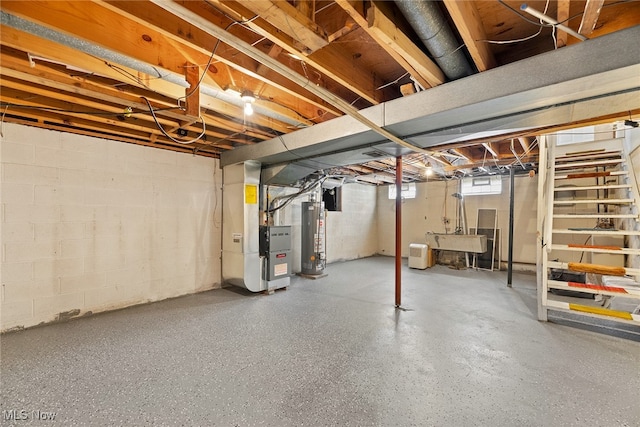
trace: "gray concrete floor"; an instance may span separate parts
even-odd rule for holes
[[[404,269],[403,311],[394,309],[393,259],[371,258],[328,266],[328,277],[316,281],[294,277],[290,289],[269,296],[249,294],[233,287],[5,335],[1,339],[1,410],[25,411],[29,419],[14,424],[108,425],[339,426],[640,426],[640,342],[536,320],[535,276],[515,274],[514,289],[505,288],[505,272],[456,271],[440,265],[425,271]],[[34,421],[32,411],[57,412],[55,421]]]

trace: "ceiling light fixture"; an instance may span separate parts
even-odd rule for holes
[[[431,176],[433,173],[433,168],[430,162],[427,162],[425,165],[425,166],[424,174],[427,176]]]
[[[249,116],[253,114],[254,111],[252,105],[255,101],[256,100],[255,96],[252,91],[248,90],[244,90],[241,95],[242,102],[243,100],[244,102],[244,111],[245,115]]]

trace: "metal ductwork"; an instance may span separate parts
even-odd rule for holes
[[[397,6],[414,30],[448,79],[455,80],[473,74],[473,70],[458,43],[453,32],[435,1],[415,0],[396,0]]]
[[[16,16],[0,11],[0,20],[1,24],[72,48],[103,60],[133,69],[142,73],[157,77],[163,80],[185,88],[190,87],[184,76],[149,64],[111,50],[99,46],[78,38],[54,30]],[[201,93],[243,109],[245,102],[240,97],[234,96],[216,88],[201,83],[200,88]],[[299,121],[257,105],[253,105],[253,109],[259,114],[294,126],[300,125]]]

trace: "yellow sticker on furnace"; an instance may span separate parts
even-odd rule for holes
[[[258,202],[258,187],[257,185],[245,184],[245,203],[248,204],[257,204]]]

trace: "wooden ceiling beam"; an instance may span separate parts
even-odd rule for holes
[[[271,23],[261,17],[244,24],[260,35],[279,45],[289,53],[324,75],[370,103],[375,105],[383,101],[381,93],[376,90],[377,84],[375,75],[359,66],[338,47],[328,44],[322,48],[310,52],[306,52],[300,48],[295,39]],[[255,2],[236,2],[217,0],[210,0],[210,3],[221,10],[231,13],[234,19],[246,21],[256,17],[256,12],[250,9]],[[202,11],[195,9],[196,6],[188,2],[183,5],[188,9],[202,15]],[[287,2],[278,1],[279,4]],[[337,110],[331,110],[334,114]]]
[[[489,162],[487,161],[476,162],[464,164],[460,164],[452,165],[444,167],[444,172],[450,172],[459,170],[476,168],[481,167],[496,166],[500,166],[519,165],[517,161],[513,157],[508,159],[494,159]],[[537,155],[529,155],[520,157],[520,160],[524,163],[533,162],[537,162]]]
[[[564,22],[569,19],[570,7],[570,0],[558,0],[557,5],[557,11],[556,15],[557,21],[563,23],[568,26],[568,22]],[[568,33],[558,28],[556,38],[557,36],[557,44],[558,48],[566,46],[568,41]]]
[[[468,148],[464,147],[458,147],[460,148],[455,148],[451,149],[451,151],[460,156],[465,160],[470,163],[475,161],[478,160]]]
[[[85,81],[81,78],[72,78],[36,63],[37,75],[21,71],[16,59],[3,54],[0,58],[0,73],[4,76],[2,86],[15,88],[28,93],[68,102],[72,105],[77,103],[82,106],[124,117],[128,114],[126,108],[134,106],[133,115],[149,123],[152,129],[157,129],[146,104],[140,103],[137,96],[129,97],[115,89],[102,87]],[[169,110],[161,110],[167,104],[157,104],[151,101],[160,110],[156,112],[159,123],[167,129],[183,128],[194,133],[199,134],[203,128],[184,122],[188,116]],[[219,124],[220,119],[205,115],[208,125],[206,135],[212,138],[228,138],[228,134],[216,131],[214,126]],[[263,140],[272,137],[259,132],[255,132],[239,125],[237,130],[251,137]],[[126,123],[114,120],[111,124],[127,127]],[[246,140],[238,138],[230,141],[246,144]]]
[[[462,38],[464,43],[476,66],[480,72],[496,67],[497,63],[488,43],[484,42],[487,38],[482,21],[474,1],[467,1],[445,0],[443,1]]]
[[[524,153],[527,153],[530,149],[530,147],[534,140],[534,138],[530,137],[518,137],[517,139],[520,144],[522,148]]]
[[[3,8],[9,12],[74,35],[136,59],[142,62],[183,75],[185,59],[196,64],[206,64],[211,53],[212,38],[200,31],[202,42],[209,42],[207,49],[190,41],[189,37],[195,38],[196,29],[192,30],[188,28],[174,16],[169,14],[152,14],[153,6],[143,2],[115,2],[119,7],[115,7],[107,3],[50,1],[26,2],[3,1]],[[270,84],[286,92],[280,95],[280,101],[285,104],[292,102],[284,99],[300,98],[298,87],[281,76],[274,82],[256,74],[257,62],[250,61],[249,67],[236,70],[251,76],[250,90],[257,85],[252,79],[264,79]],[[237,65],[232,59],[216,56],[224,63],[217,63],[204,76],[203,82],[214,87],[225,87],[233,82],[227,77],[230,73],[227,67]],[[312,116],[316,114],[316,107],[307,106],[306,114],[304,105],[299,105],[298,111],[303,115]],[[169,31],[154,25],[152,20],[160,18],[165,25],[174,25],[173,29]],[[124,12],[121,8],[131,8],[146,16],[144,20]],[[301,117],[288,110],[291,119],[304,121]],[[318,97],[314,97],[316,103],[325,106]],[[271,109],[268,104],[262,108]]]
[[[2,45],[15,49],[24,50],[24,59],[28,52],[34,55],[65,64],[69,67],[87,71],[96,75],[108,77],[139,89],[157,93],[175,100],[184,95],[184,87],[173,84],[153,76],[144,75],[126,67],[110,65],[105,61],[83,53],[66,46],[61,45],[6,26],[0,26],[2,37],[0,41]],[[200,106],[230,117],[243,117],[242,108],[229,104],[211,96],[201,94]],[[277,120],[260,115],[254,115],[249,119],[254,124],[270,128],[282,133],[287,133],[292,130],[288,125]],[[273,107],[275,111],[279,111],[283,108]]]
[[[494,147],[492,142],[483,142],[482,145],[495,159],[499,158],[498,150]]]
[[[118,106],[109,105],[103,102],[88,100],[76,95],[61,95],[59,91],[52,91],[42,86],[21,82],[14,79],[4,77],[2,83],[2,101],[9,104],[16,104],[15,108],[10,106],[6,110],[15,110],[24,116],[25,112],[30,112],[31,117],[36,116],[45,117],[51,114],[56,114],[81,120],[85,123],[92,122],[106,126],[112,133],[140,132],[139,137],[154,135],[164,137],[162,132],[148,114],[133,113],[133,117],[126,117],[124,111]],[[227,138],[228,135],[208,129],[206,133],[209,139]],[[191,126],[182,127],[195,135],[202,133],[202,128]],[[176,123],[158,117],[160,124],[167,128]],[[237,138],[232,138],[229,142],[247,143],[247,141]],[[227,148],[234,148],[227,144],[221,144],[220,147]],[[17,105],[25,105],[34,109],[29,110]],[[94,114],[85,114],[87,110],[96,112]],[[190,140],[191,136],[184,139]]]
[[[405,64],[409,66],[404,68],[422,85],[426,88],[437,86],[445,82],[446,78],[438,66],[428,57],[388,18],[377,8],[373,2],[367,10],[367,27],[364,28],[367,33],[391,55],[401,65]]]
[[[300,51],[308,55],[318,50],[323,48],[329,44],[323,30],[314,22],[310,18],[307,13],[300,10],[285,1],[271,0],[252,0],[248,2],[244,2],[246,7],[250,9],[254,14],[269,22],[300,44]]]
[[[365,12],[362,1],[339,0],[335,2],[378,44],[423,87],[428,88],[442,84],[445,80],[444,75],[437,65],[429,58],[392,22],[383,14],[375,4],[371,3]]]
[[[205,157],[216,158],[220,158],[220,151],[214,148],[186,146],[182,145],[172,145],[168,142],[158,141],[158,143],[150,142],[132,137],[128,134],[124,135],[106,134],[100,131],[89,128],[82,128],[70,127],[69,123],[65,120],[53,119],[49,120],[45,123],[26,119],[22,119],[17,117],[7,116],[4,121],[22,125],[42,128],[61,132],[77,134],[86,136],[111,140],[145,146],[177,152],[193,154]]]
[[[35,108],[30,110],[6,108],[9,117],[16,116],[33,119],[40,123],[51,122],[61,126],[76,127],[76,133],[87,134],[87,130],[92,132],[92,136],[98,136],[108,139],[113,139],[112,136],[127,137],[135,139],[135,143],[143,145],[153,145],[144,143],[153,140],[176,146],[190,147],[189,150],[198,147],[198,144],[182,145],[169,140],[157,128],[150,125],[139,124],[132,120],[125,122],[106,116],[101,117],[91,116],[84,114],[76,113],[72,111],[82,111],[73,104],[66,102],[39,96],[39,101],[30,100],[31,94],[3,86],[2,91],[2,101],[7,103],[28,105]],[[229,149],[234,148],[227,144],[212,145],[212,148]],[[52,109],[67,110],[64,112],[57,112],[53,110],[42,110],[45,109]]]
[[[248,89],[257,92],[257,88],[265,83],[271,87],[271,96],[277,98],[279,103],[289,106],[294,106],[298,114],[294,115],[292,111],[280,112],[307,125],[312,125],[305,117],[315,117],[317,108],[321,108],[337,116],[342,114],[317,96],[269,69],[234,48],[225,44],[219,44],[214,55],[215,60],[209,70],[220,68],[214,75],[222,87],[237,86],[237,82],[244,82],[244,87],[238,89]],[[206,64],[217,42],[215,38],[166,11],[154,5],[137,1],[129,2],[107,1],[100,3],[104,8],[127,19],[137,23],[148,32],[152,30],[171,40],[174,45],[182,46],[181,52],[189,51],[192,58],[198,55],[201,64]],[[211,16],[210,12],[205,16],[213,25],[224,26],[223,18]],[[206,13],[199,2],[187,2],[184,6],[192,9],[197,7],[198,13]],[[270,103],[261,106],[270,110]]]
[[[584,13],[582,17],[581,23],[577,32],[585,36],[589,36],[594,30],[600,15],[600,12],[604,4],[604,0],[586,0],[585,8]]]

